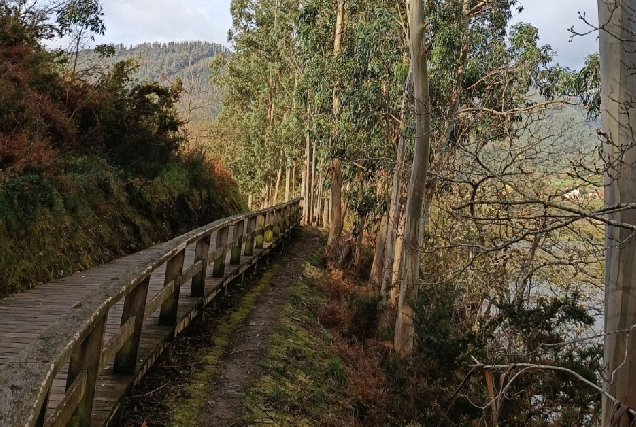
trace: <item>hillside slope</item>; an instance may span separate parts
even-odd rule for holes
[[[213,162],[198,149],[191,149],[177,107],[182,88],[134,79],[130,64],[122,63],[108,67],[107,63],[95,63],[95,68],[74,73],[59,66],[59,56],[44,49],[38,38],[40,33],[21,18],[19,11],[0,7],[0,297],[76,272],[136,251],[244,209],[244,204],[235,183],[222,166]],[[194,75],[195,68],[202,70],[205,59],[215,49],[193,43],[190,56],[198,59],[183,70]]]
[[[221,104],[218,94],[211,85],[209,81],[209,64],[212,58],[218,54],[225,54],[229,53],[228,49],[218,44],[200,41],[191,42],[147,43],[134,46],[115,45],[116,54],[112,57],[102,58],[92,50],[84,50],[79,53],[78,62],[78,69],[87,70],[97,67],[111,66],[117,62],[132,59],[138,63],[138,70],[133,76],[140,80],[156,81],[168,85],[174,83],[178,77],[183,81],[185,92],[177,106],[182,118],[198,122],[212,120],[217,116],[220,110]]]

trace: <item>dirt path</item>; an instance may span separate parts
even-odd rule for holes
[[[260,362],[269,350],[269,336],[287,300],[292,282],[301,276],[303,261],[323,248],[323,239],[318,230],[303,230],[290,247],[285,248],[282,256],[273,257],[266,269],[258,271],[248,282],[244,289],[230,296],[216,308],[209,308],[202,322],[196,322],[175,344],[172,357],[156,366],[132,393],[133,397],[127,402],[124,426],[187,426],[227,426],[236,425],[236,421],[243,413],[243,400],[246,393],[257,379],[263,374]]]

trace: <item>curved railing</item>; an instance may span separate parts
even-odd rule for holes
[[[300,198],[287,203],[257,212],[242,214],[220,220],[169,241],[128,257],[129,267],[112,277],[106,279],[88,296],[80,300],[0,371],[0,426],[45,426],[91,425],[94,398],[99,375],[107,365],[112,366],[112,375],[134,376],[138,374],[138,353],[145,320],[159,310],[159,325],[172,327],[175,334],[179,332],[178,308],[180,288],[190,280],[191,297],[198,297],[198,306],[202,308],[218,294],[222,287],[244,269],[229,277],[225,272],[227,253],[231,255],[228,263],[241,266],[241,258],[249,257],[248,265],[254,264],[254,258],[269,251],[260,249],[273,247],[297,225],[300,217]],[[67,370],[65,391],[61,402],[53,409],[47,409],[53,381],[64,366]],[[106,341],[105,328],[109,311],[123,299],[122,327]],[[154,295],[148,295],[148,286],[152,274],[165,264],[164,286]],[[193,264],[184,269],[185,250],[188,245],[196,245]],[[210,267],[212,278],[221,278],[212,286],[205,286]],[[216,232],[216,244],[211,251],[211,238]],[[231,229],[233,240],[227,241]]]

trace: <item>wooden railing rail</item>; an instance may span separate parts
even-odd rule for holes
[[[213,278],[224,278],[226,253],[230,252],[230,265],[241,265],[241,255],[251,257],[259,249],[287,234],[300,220],[300,198],[285,204],[220,220],[164,243],[127,257],[128,268],[96,286],[94,292],[74,304],[71,308],[0,371],[0,426],[90,426],[97,380],[104,367],[112,363],[112,374],[132,376],[136,374],[138,355],[144,322],[159,309],[159,324],[174,328],[173,338],[177,333],[179,300],[182,286],[190,281],[190,297],[200,297],[202,306],[207,304],[221,289],[205,289],[210,265]],[[60,370],[68,364],[65,396],[55,409],[46,413],[53,380]],[[106,343],[104,338],[108,313],[113,306],[123,300],[123,308],[120,328]],[[148,300],[150,275],[166,263],[164,287]],[[193,264],[185,268],[184,263],[186,246],[195,244]],[[215,250],[210,251],[212,234],[216,232]],[[229,230],[232,229],[232,241],[228,242]]]

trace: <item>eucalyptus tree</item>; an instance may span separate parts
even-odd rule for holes
[[[405,213],[404,240],[404,253],[401,271],[402,284],[399,291],[398,311],[395,330],[394,346],[398,351],[409,353],[413,347],[414,330],[413,321],[414,313],[409,302],[415,298],[419,284],[419,249],[422,243],[423,236],[421,232],[423,225],[421,221],[425,189],[429,163],[431,132],[431,105],[429,91],[428,56],[426,34],[424,2],[415,1],[410,4],[409,11],[411,65],[413,80],[413,98],[415,106],[415,141],[414,154]]]
[[[296,58],[296,25],[300,2],[292,0],[233,0],[231,6],[233,23],[228,36],[234,48],[234,54],[228,57],[224,55],[216,58],[212,65],[214,83],[224,89],[224,107],[214,127],[229,138],[224,142],[234,148],[227,155],[226,161],[243,189],[248,194],[261,195],[263,203],[275,203],[272,197],[282,194],[281,185],[283,171],[299,160],[304,132],[302,128],[303,112],[297,102],[297,82],[303,66]]]
[[[404,60],[405,51],[399,21],[398,7],[402,1],[392,0],[373,1],[365,0],[348,0],[343,2],[334,1],[327,5],[322,1],[309,1],[304,4],[299,26],[299,52],[306,66],[302,84],[312,95],[312,128],[324,172],[328,172],[330,177],[331,217],[330,231],[332,248],[337,242],[341,226],[338,222],[349,212],[355,226],[335,253],[357,253],[363,232],[370,219],[375,217],[374,205],[384,205],[384,193],[377,188],[384,186],[392,164],[399,127],[399,102],[403,81],[401,64]],[[343,200],[339,200],[338,192],[343,194]],[[338,212],[341,205],[345,210]]]
[[[509,68],[511,64],[491,60],[501,55],[504,50],[506,27],[514,1],[493,1],[451,0],[440,2],[410,2],[411,66],[413,82],[417,82],[420,92],[415,97],[415,141],[422,141],[418,158],[413,164],[406,211],[401,220],[404,224],[404,243],[396,245],[397,232],[389,227],[385,241],[384,255],[389,260],[395,256],[397,268],[385,261],[382,288],[386,289],[388,285],[397,285],[392,295],[399,294],[398,318],[395,341],[396,347],[409,351],[412,346],[413,331],[409,320],[412,316],[408,303],[417,293],[419,265],[419,252],[432,198],[437,186],[436,176],[454,156],[458,137],[462,134],[460,126],[474,126],[476,122],[467,114],[460,114],[460,108],[470,106],[476,102],[486,108],[495,100],[501,100],[500,105],[507,109],[506,99],[498,99],[499,95],[509,98],[503,81],[498,87],[487,87],[481,78]],[[430,72],[430,98],[421,91]],[[429,159],[433,159],[432,168],[433,176],[429,178],[427,172]],[[394,185],[392,203],[399,203]],[[398,206],[391,206],[391,211],[394,215],[401,210]],[[488,128],[487,123],[492,118],[483,118],[482,128]],[[425,44],[415,46],[413,36]],[[495,65],[506,67],[497,71],[490,68]],[[416,65],[422,74],[417,77],[414,72]],[[490,62],[481,62],[491,55]],[[415,25],[413,18],[419,19]]]
[[[636,125],[636,112],[634,101],[636,94],[636,38],[636,0],[598,0],[600,36],[601,112],[605,152],[604,157],[606,166],[605,181],[605,199],[606,207],[624,206],[636,203],[636,150],[634,132]],[[604,361],[607,367],[607,394],[603,398],[603,426],[620,426],[633,424],[636,406],[636,340],[633,332],[636,324],[636,298],[634,276],[636,245],[634,230],[636,223],[636,210],[632,209],[616,209],[608,215],[609,223],[606,228],[605,350]],[[612,224],[625,224],[631,227],[620,227]]]

